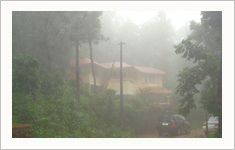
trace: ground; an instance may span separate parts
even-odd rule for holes
[[[192,129],[190,134],[187,134],[183,132],[182,131],[181,135],[177,136],[173,135],[168,135],[170,134],[166,133],[162,136],[159,136],[156,130],[154,133],[150,134],[148,134],[138,135],[137,138],[194,138],[199,136],[200,135],[204,135],[204,133],[202,129]]]

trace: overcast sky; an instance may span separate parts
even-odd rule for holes
[[[171,18],[172,23],[175,28],[179,28],[185,24],[185,21],[189,21],[193,20],[197,22],[200,22],[200,11],[166,11],[167,18]],[[150,19],[155,16],[156,16],[157,12],[158,11],[117,11],[118,14],[126,19],[129,18],[135,23],[139,25],[144,22]]]

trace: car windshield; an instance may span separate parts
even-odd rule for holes
[[[208,122],[218,122],[218,118],[216,117],[213,117],[209,118]]]
[[[160,121],[165,122],[171,121],[172,119],[172,117],[170,116],[163,116]]]

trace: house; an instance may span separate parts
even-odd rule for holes
[[[85,84],[88,85],[90,91],[91,93],[94,85],[94,81],[92,73],[91,64],[91,60],[87,58],[79,56],[79,66],[80,64],[79,71],[79,76],[80,82]],[[98,63],[94,61],[94,67],[96,79],[96,86],[101,87],[106,80],[107,79],[107,75],[106,73],[108,70]],[[70,65],[68,75],[68,77],[73,78],[77,77],[76,76],[76,59],[74,59],[70,61]]]
[[[140,89],[148,89],[149,93],[156,97],[156,95],[159,99],[163,99],[163,97],[167,94],[171,93],[171,91],[163,87],[162,86],[162,82],[163,78],[166,73],[162,71],[149,67],[133,66],[123,62],[122,67],[123,65],[123,93],[124,97],[126,97],[138,94]],[[115,90],[117,95],[121,94],[120,93],[120,62],[106,63],[98,63],[94,61],[94,67],[96,78],[96,85],[99,87],[107,89],[111,89]],[[79,58],[80,68],[80,74],[81,82],[88,85],[92,87],[94,83],[92,73],[91,66],[91,62],[89,59],[82,57]],[[76,61],[74,58],[70,63],[70,77],[75,77],[75,71]]]

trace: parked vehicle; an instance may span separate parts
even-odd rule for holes
[[[189,122],[181,115],[165,115],[163,116],[158,120],[157,125],[158,134],[161,136],[166,132],[167,132],[174,135],[180,135],[183,130],[185,133],[189,133],[191,132],[191,128]]]
[[[219,121],[218,117],[210,117],[207,122],[208,124],[208,133],[213,132],[217,130],[218,130],[219,122]],[[206,135],[206,122],[204,122],[202,128]]]

